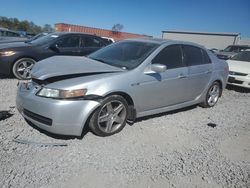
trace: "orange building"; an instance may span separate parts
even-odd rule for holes
[[[124,32],[116,32],[111,30],[95,28],[83,26],[69,24],[63,23],[56,23],[55,26],[55,31],[60,32],[81,32],[95,35],[103,37],[107,37],[112,38],[116,41],[117,41],[130,38],[136,38],[147,37],[151,37],[146,35],[141,34],[137,34]]]

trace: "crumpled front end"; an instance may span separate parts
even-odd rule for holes
[[[70,100],[61,100],[49,98],[41,97],[36,95],[42,86],[36,84],[32,82],[26,83],[20,83],[18,87],[16,100],[16,104],[18,109],[22,116],[31,122],[38,127],[49,132],[57,134],[68,135],[81,136],[83,128],[87,120],[90,115],[100,104],[99,102],[92,100],[83,100],[85,99],[77,100],[72,99]]]

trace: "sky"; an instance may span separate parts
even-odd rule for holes
[[[113,25],[119,23],[125,27],[121,31],[148,35],[156,37],[161,37],[162,31],[167,30],[187,31],[208,32],[218,32],[241,33],[241,38],[250,38],[250,0],[146,0],[142,1],[138,0],[75,0],[16,0],[6,1],[2,0],[0,4],[0,16],[31,21],[38,25],[42,26],[45,24],[66,23],[106,29],[111,29]]]

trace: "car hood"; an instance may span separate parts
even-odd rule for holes
[[[31,74],[32,74],[32,78],[43,80],[54,77],[65,76],[66,79],[68,75],[69,78],[81,76],[105,73],[121,72],[125,71],[121,69],[110,65],[108,65],[92,59],[84,57],[66,56],[54,56],[49,58],[48,58],[37,63],[33,66]]]
[[[9,49],[22,47],[26,47],[31,46],[30,44],[23,42],[12,42],[8,43],[0,43],[0,50],[5,49]]]
[[[229,70],[231,71],[243,73],[250,74],[250,62],[241,61],[231,60],[227,60],[227,62],[229,66]]]

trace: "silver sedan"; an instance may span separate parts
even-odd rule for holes
[[[87,57],[79,57],[57,56],[43,60],[35,64],[32,70],[32,80],[28,82],[19,84],[16,99],[17,107],[23,117],[38,127],[52,133],[67,135],[73,135],[80,136],[83,130],[84,126],[89,126],[96,135],[103,136],[108,136],[116,133],[122,130],[128,121],[133,122],[136,118],[177,109],[196,104],[200,104],[204,107],[211,107],[216,104],[226,85],[228,74],[228,64],[219,60],[213,54],[203,47],[193,43],[156,39],[130,39],[115,43],[95,52]]]

